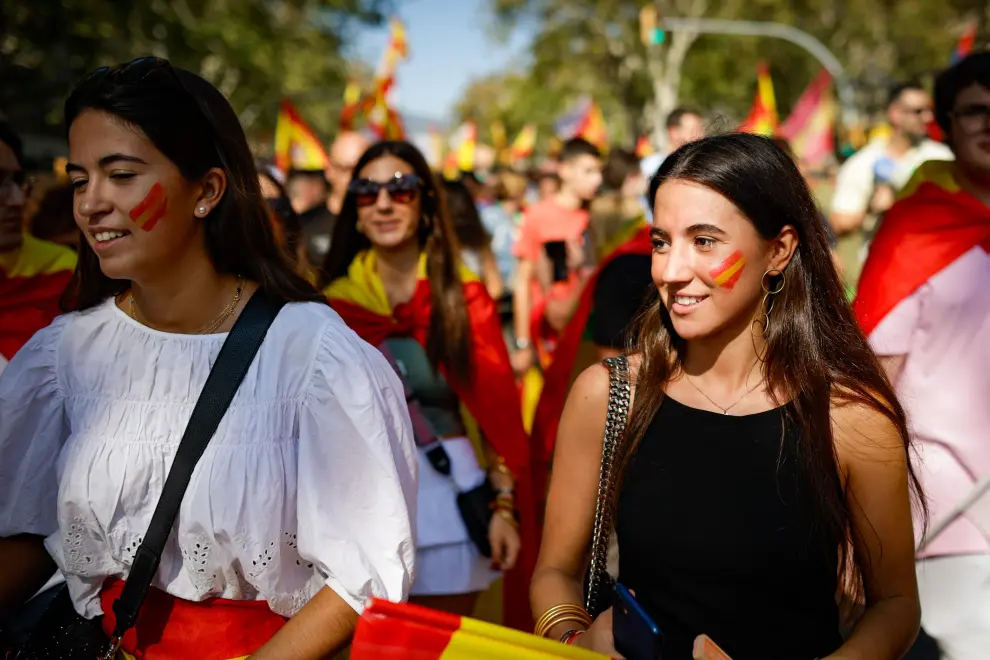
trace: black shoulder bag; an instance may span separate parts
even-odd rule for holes
[[[194,469],[218,427],[257,353],[270,327],[284,303],[272,301],[257,291],[247,303],[224,343],[203,387],[180,442],[144,539],[137,551],[120,597],[112,604],[117,624],[109,641],[95,622],[84,619],[76,614],[64,590],[48,609],[27,643],[15,657],[19,660],[32,660],[44,658],[63,658],[73,660],[115,660],[123,635],[135,625],[140,609],[158,568],[163,551]]]

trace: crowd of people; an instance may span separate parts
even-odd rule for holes
[[[892,89],[886,113],[891,132],[846,159],[826,186],[781,140],[742,133],[707,135],[705,113],[680,107],[667,118],[668,151],[647,158],[573,137],[530,174],[504,168],[440,177],[414,145],[344,131],[330,144],[328,169],[282,171],[254,156],[230,102],[205,79],[153,57],[97,70],[78,83],[65,102],[68,183],[33,195],[22,142],[11,126],[0,122],[0,635],[14,658],[54,658],[117,645],[126,658],[322,658],[345,652],[362,611],[374,597],[470,616],[501,577],[502,624],[618,658],[629,641],[613,636],[613,584],[626,587],[661,631],[664,659],[690,658],[705,635],[735,660],[986,658],[990,648],[990,296],[990,53],[977,52],[938,75],[933,94],[913,82]],[[191,461],[186,454],[210,407],[218,418]],[[538,400],[525,403],[533,379],[540,382]],[[263,308],[272,310],[249,350]],[[934,121],[945,140],[929,138]]]

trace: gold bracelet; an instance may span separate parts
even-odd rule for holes
[[[519,524],[513,512],[509,510],[503,509],[499,509],[494,512],[511,524],[514,528],[518,528]]]
[[[558,624],[568,621],[572,621],[583,624],[586,627],[590,627],[592,620],[589,614],[582,606],[571,603],[563,603],[550,608],[544,612],[539,619],[534,629],[534,634],[541,637],[545,637],[550,631],[554,627]]]

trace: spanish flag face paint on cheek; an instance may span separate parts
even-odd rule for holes
[[[138,227],[145,231],[151,231],[156,225],[167,213],[167,199],[163,186],[159,183],[155,183],[144,199],[130,211],[129,216]]]
[[[731,290],[739,279],[745,266],[745,260],[741,252],[737,250],[715,268],[709,272],[718,286]]]

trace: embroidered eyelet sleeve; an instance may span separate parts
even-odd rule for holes
[[[67,317],[61,317],[37,333],[21,348],[0,375],[0,538],[24,533],[47,536],[57,531],[57,510],[58,479],[56,465],[68,432],[57,374],[58,348]]]
[[[302,407],[298,453],[298,549],[300,556],[314,563],[326,578],[326,584],[359,613],[371,596],[396,601],[407,599],[413,578],[417,459],[410,422],[401,385],[382,355],[339,322],[328,325],[317,354],[311,389]]]

